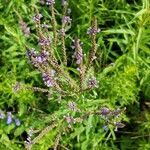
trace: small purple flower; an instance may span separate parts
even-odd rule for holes
[[[50,36],[49,38],[44,38],[44,37],[39,40],[39,45],[44,46],[49,46],[51,42]]]
[[[60,29],[59,32],[60,35],[65,36],[65,29]]]
[[[20,126],[21,124],[20,120],[16,118],[17,119],[14,119],[16,126]]]
[[[72,57],[75,58],[76,58],[76,64],[81,64],[81,63],[83,59],[83,55],[81,51],[76,51]],[[77,68],[77,70],[78,70],[78,69]],[[79,70],[80,70],[80,69],[79,68]]]
[[[38,53],[33,49],[27,51],[27,55],[31,63],[36,67],[41,64],[47,64],[48,62],[49,53],[48,52],[44,50],[40,53]]]
[[[53,69],[50,73],[43,73],[43,80],[46,86],[48,87],[52,87],[56,84],[55,83],[56,78],[54,78],[55,72]]]
[[[26,54],[28,58],[32,57],[36,57],[37,55],[37,53],[33,47],[30,51],[29,48],[26,53]]]
[[[72,19],[68,16],[64,16],[62,19],[62,23],[67,24],[67,23],[71,23]]]
[[[117,109],[113,111],[112,110],[112,115],[116,117],[119,116],[122,111],[121,109]]]
[[[3,111],[0,110],[0,119],[4,119],[5,115]]]
[[[11,112],[7,112],[7,119],[6,124],[8,124],[8,125],[12,123],[12,113]]]
[[[71,128],[71,124],[74,123],[75,124],[76,123],[76,119],[75,119],[71,116],[69,114],[66,116],[64,116],[65,119],[68,124],[68,127]]]
[[[102,107],[100,110],[100,114],[103,116],[108,116],[106,115],[110,114],[111,110],[110,109],[106,107]]]
[[[122,109],[117,108],[117,109],[112,111],[111,113],[114,117],[118,117],[120,114],[126,110],[126,107]]]
[[[79,110],[78,109],[75,102],[68,102],[68,107],[73,111]]]
[[[43,16],[41,15],[43,14],[36,14],[33,18],[33,19],[35,22],[39,22]]]
[[[46,0],[46,5],[51,5],[55,4],[55,0]]]
[[[92,27],[88,28],[87,33],[87,34],[92,35],[94,35],[100,32],[101,31],[98,27],[98,29],[93,29]]]
[[[27,50],[26,54],[31,63],[35,66],[38,66],[37,58],[35,58],[39,55],[38,54],[33,47],[31,50]]]
[[[40,55],[38,56],[34,59],[35,62],[39,64],[43,62],[43,60],[41,56]]]
[[[98,84],[99,82],[95,79],[97,78],[93,77],[89,79],[87,83],[89,88],[96,88],[94,87],[98,88]]]

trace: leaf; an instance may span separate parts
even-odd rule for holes
[[[24,127],[22,126],[20,127],[19,127],[15,130],[14,134],[16,137],[20,135],[24,132]]]
[[[103,31],[105,34],[129,34],[134,36],[135,34],[132,30],[126,29],[111,29]]]

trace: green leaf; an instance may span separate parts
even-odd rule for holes
[[[20,135],[24,132],[24,126],[21,126],[17,128],[14,133],[15,137],[16,137]]]

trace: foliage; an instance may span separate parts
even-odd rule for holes
[[[60,84],[63,90],[68,92],[64,97],[58,89],[52,88],[48,89],[42,80],[41,73],[30,64],[31,63],[26,56],[26,49],[34,48],[40,50],[38,43],[38,38],[35,25],[32,19],[38,11],[44,16],[43,22],[50,26],[49,35],[54,36],[51,22],[52,16],[49,9],[45,5],[41,5],[39,1],[33,0],[24,1],[8,0],[6,1],[0,1],[0,32],[2,36],[0,38],[0,54],[1,58],[0,63],[1,67],[0,72],[0,119],[3,112],[5,118],[0,120],[0,149],[7,149],[17,150],[25,148],[29,149],[47,149],[51,148],[58,149],[98,149],[115,149],[139,149],[150,150],[149,137],[150,130],[149,110],[150,106],[149,103],[150,59],[149,60],[150,34],[150,4],[149,0],[140,0],[136,1],[120,0],[115,1],[93,0],[69,1],[69,5],[71,12],[72,23],[66,26],[66,49],[68,65],[65,65],[65,52],[61,51],[62,39],[57,43],[57,48],[54,44],[54,55],[57,59],[62,70],[64,70],[66,76],[59,74]],[[85,54],[84,61],[85,65],[88,65],[90,52],[92,46],[91,39],[86,33],[95,15],[101,32],[97,36],[97,40],[98,48],[96,52],[96,58],[92,63],[93,67],[89,67],[84,77],[84,87],[80,85],[82,81],[80,74],[76,69],[78,64],[72,59],[72,55],[75,51],[70,48],[72,44],[71,41],[77,37],[83,42],[82,48]],[[59,1],[56,1],[55,6],[57,25],[58,29],[61,29],[61,19],[63,15],[62,7]],[[84,92],[82,88],[86,88],[87,80],[94,76],[99,82],[99,87]],[[120,110],[119,117],[107,117],[110,121],[106,122],[101,113],[103,108],[108,108],[111,113]],[[21,30],[20,20],[26,22],[32,33],[30,37],[26,37]],[[77,89],[73,89],[65,80],[65,76],[76,81]],[[115,131],[114,122],[123,120],[125,127]],[[70,102],[75,102],[77,107],[81,112],[70,110],[69,106]],[[8,112],[12,112],[13,123],[7,124]],[[21,89],[15,93],[12,88],[16,82]],[[67,117],[71,117],[76,118],[76,123],[71,122],[67,122]],[[39,92],[40,90],[35,87],[46,88],[51,92]],[[20,119],[21,125],[17,126],[14,118]],[[32,140],[32,145],[24,143]],[[26,139],[30,137],[30,131],[32,131],[31,139]],[[75,92],[77,90],[82,92]]]

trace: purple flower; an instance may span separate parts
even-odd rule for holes
[[[33,19],[35,22],[39,22],[43,16],[41,15],[43,14],[36,14],[33,18]]]
[[[98,87],[98,83],[100,83],[95,79],[97,78],[93,77],[89,79],[87,83],[89,88],[95,88],[96,87],[97,88]]]
[[[76,123],[76,119],[75,119],[71,116],[69,116],[69,114],[66,116],[64,116],[65,119],[68,124],[68,127],[71,128],[71,124],[74,123]]]
[[[39,45],[44,46],[49,46],[51,42],[50,36],[49,38],[44,38],[44,37],[39,40]]]
[[[71,23],[72,19],[68,16],[64,16],[62,19],[62,23],[67,24],[67,23]]]
[[[88,28],[87,33],[87,34],[92,35],[94,35],[100,32],[101,31],[98,27],[98,29],[93,29],[92,27]]]
[[[46,86],[48,87],[52,87],[56,84],[55,83],[56,78],[54,78],[55,72],[54,70],[50,70],[52,71],[48,73],[43,73],[43,80]]]
[[[51,5],[55,4],[55,0],[46,0],[46,5]]]
[[[37,53],[33,47],[30,51],[29,48],[26,53],[26,54],[28,58],[35,57],[36,57]]]
[[[47,64],[48,63],[48,59],[49,53],[48,52],[44,50],[40,53],[38,53],[33,49],[27,51],[27,55],[32,64],[36,67],[41,64]]]
[[[0,119],[4,119],[5,115],[3,111],[0,110]]]
[[[117,109],[112,111],[111,113],[114,117],[118,117],[120,114],[126,110],[126,108],[121,109],[117,108]]]
[[[76,64],[81,64],[81,63],[83,59],[83,55],[81,51],[76,51],[72,57],[75,58],[76,58]],[[77,70],[78,70],[78,69],[77,68]],[[80,69],[79,68],[79,70],[80,70]]]
[[[111,111],[109,111],[111,110],[106,107],[102,107],[100,110],[100,114],[103,116],[108,116],[106,115],[110,114]]]
[[[21,124],[20,120],[16,118],[17,119],[14,119],[16,126],[20,126]]]
[[[122,111],[121,109],[117,109],[113,111],[112,110],[112,115],[117,117],[118,116],[119,116]]]
[[[60,35],[65,36],[65,29],[60,29],[59,32]]]
[[[75,102],[68,102],[68,107],[73,111],[79,110],[78,109]]]
[[[6,124],[8,124],[8,125],[12,123],[12,113],[11,112],[7,112],[7,119]]]

